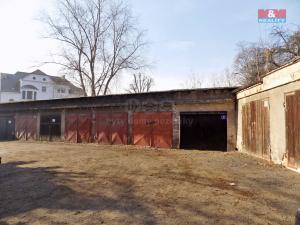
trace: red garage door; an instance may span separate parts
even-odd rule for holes
[[[110,120],[110,113],[97,113],[96,120],[96,124],[97,130],[96,128],[97,135],[96,133],[97,138],[97,142],[100,144],[110,144],[111,142],[110,134],[111,136],[110,125],[111,121]]]
[[[97,139],[98,143],[103,144],[119,144],[117,145],[127,144],[128,134],[128,114],[126,113],[115,113],[99,112],[96,117],[97,123],[96,122],[97,126]]]
[[[77,143],[77,135],[78,125],[77,114],[67,114],[65,118],[65,139],[68,141]]]
[[[87,143],[92,142],[92,114],[89,112],[84,112],[80,113],[66,114],[65,125],[65,139],[68,141],[78,143]]]
[[[133,133],[132,131],[133,139],[133,144],[135,145],[148,146],[164,148],[172,148],[172,112],[158,112],[156,113],[134,113],[133,118]]]
[[[92,137],[92,114],[90,113],[81,113],[79,114],[78,115],[78,138],[77,142],[80,143],[87,143],[92,142],[93,138]]]
[[[127,144],[128,136],[128,114],[126,113],[112,113],[111,128],[111,143],[114,144],[118,145]]]
[[[37,117],[36,115],[26,114],[20,114],[15,117],[16,126],[16,138],[18,139],[31,140],[35,140],[37,137]]]

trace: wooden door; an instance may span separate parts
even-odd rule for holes
[[[288,166],[294,168],[299,168],[300,166],[300,91],[293,93],[286,96],[286,145],[288,156]]]

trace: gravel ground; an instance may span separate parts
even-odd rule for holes
[[[164,224],[168,225],[201,224],[294,224],[296,211],[300,206],[300,174],[249,156],[235,152],[230,153],[198,151],[159,150],[126,146],[107,146],[54,143],[0,142],[0,154],[2,161],[0,168],[0,225],[15,224],[21,225],[26,224],[84,224],[88,225],[97,224],[143,224],[147,225]]]

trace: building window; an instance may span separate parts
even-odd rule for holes
[[[65,93],[65,89],[63,88],[58,88],[57,91],[59,93]]]
[[[43,78],[43,81],[46,81],[46,78]]]
[[[70,88],[68,92],[70,95],[72,92]]]
[[[37,100],[37,92],[35,91],[22,91],[22,99],[25,100]]]
[[[24,91],[22,91],[22,99],[26,99],[26,92]]]
[[[27,99],[32,100],[33,96],[33,92],[31,91],[27,91]]]
[[[46,92],[46,86],[42,86],[42,92]]]
[[[14,99],[9,99],[9,102],[14,102]]]
[[[33,80],[36,80],[36,77],[33,77]]]

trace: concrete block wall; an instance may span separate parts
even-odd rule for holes
[[[236,125],[235,112],[235,96],[232,92],[235,88],[214,88],[212,89],[179,90],[128,95],[117,95],[69,99],[65,99],[27,102],[7,104],[2,104],[0,108],[0,115],[9,113],[13,115],[31,112],[37,115],[37,128],[38,134],[40,127],[40,117],[43,113],[47,113],[52,111],[56,113],[61,113],[61,140],[65,140],[65,119],[67,113],[83,110],[84,111],[90,111],[92,114],[92,120],[95,124],[95,112],[99,110],[109,112],[128,112],[128,144],[132,144],[132,132],[133,114],[136,112],[172,112],[173,118],[173,127],[172,148],[180,148],[180,112],[186,112],[223,111],[227,111],[228,139],[227,150],[234,150],[236,141],[235,138]],[[96,132],[94,123],[92,132],[93,136]]]
[[[236,146],[236,114],[235,103],[232,101],[223,101],[221,102],[220,102],[196,104],[190,105],[192,104],[179,104],[174,106],[174,111],[173,109],[174,117],[173,133],[174,147],[179,149],[180,145],[180,113],[183,112],[226,112],[227,114],[227,151],[231,151],[235,150]]]

